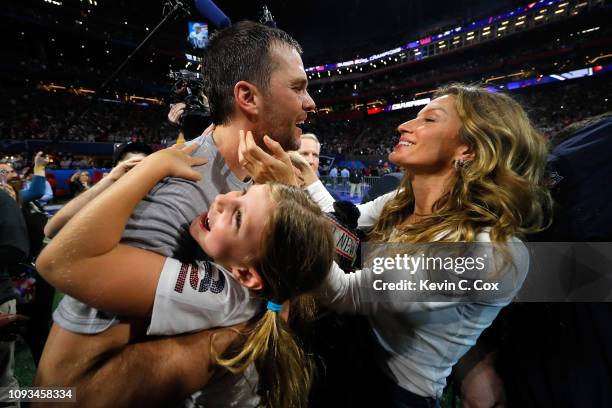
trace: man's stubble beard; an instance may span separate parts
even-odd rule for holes
[[[263,142],[263,136],[267,135],[274,140],[281,144],[281,147],[286,151],[294,151],[299,149],[300,145],[300,141],[295,139],[293,135],[293,123],[289,129],[284,130],[276,124],[282,123],[282,118],[272,109],[266,108],[264,111],[265,119],[266,129],[263,129],[260,135],[261,147],[268,150]]]

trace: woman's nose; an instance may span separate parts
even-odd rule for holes
[[[412,133],[412,124],[414,120],[409,120],[399,125],[397,129],[398,133]]]

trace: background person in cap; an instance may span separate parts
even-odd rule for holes
[[[131,142],[127,143],[124,143],[118,146],[115,150],[113,154],[113,158],[112,162],[114,167],[123,162],[137,157],[141,159],[153,153],[153,149],[148,145],[144,143],[140,142]]]
[[[88,203],[105,190],[144,158],[153,152],[152,148],[146,144],[141,142],[123,143],[117,148],[113,154],[113,169],[107,176],[103,178],[96,184],[76,197],[67,204],[50,219],[47,223],[44,230],[46,237],[51,238],[79,211]]]

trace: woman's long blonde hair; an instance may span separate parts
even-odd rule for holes
[[[501,93],[491,92],[483,88],[458,84],[452,84],[437,90],[435,97],[450,95],[455,97],[455,106],[462,124],[459,133],[460,140],[473,150],[476,158],[464,167],[458,167],[456,179],[447,192],[434,203],[432,215],[425,217],[421,222],[409,224],[405,222],[414,210],[414,196],[409,173],[402,179],[396,196],[386,204],[377,223],[369,235],[372,240],[382,242],[405,242],[409,243],[438,241],[453,242],[473,242],[478,233],[488,227],[492,242],[502,243],[514,235],[519,237],[541,230],[545,225],[552,203],[548,190],[541,184],[546,164],[547,144],[545,137],[533,126],[523,108],[512,98]]]
[[[257,255],[249,261],[263,279],[262,297],[279,304],[301,298],[321,284],[331,268],[335,246],[330,223],[322,216],[322,212],[300,188],[270,183],[271,196],[275,204],[275,208],[267,223],[260,241],[260,248]],[[269,407],[306,407],[313,374],[313,364],[293,336],[286,323],[278,313],[267,310],[258,316],[254,328],[249,332],[243,348],[234,357],[222,358],[213,352],[213,361],[234,373],[243,372],[252,362],[256,365],[259,376],[259,385],[263,405]],[[291,314],[309,315],[309,310],[302,310],[313,306],[311,302],[297,301],[291,303]]]

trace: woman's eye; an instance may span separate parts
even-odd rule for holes
[[[241,224],[242,220],[242,214],[240,210],[236,212],[236,229],[240,229]]]
[[[436,120],[429,118],[425,118],[425,120],[424,118],[425,122],[433,122]]]

